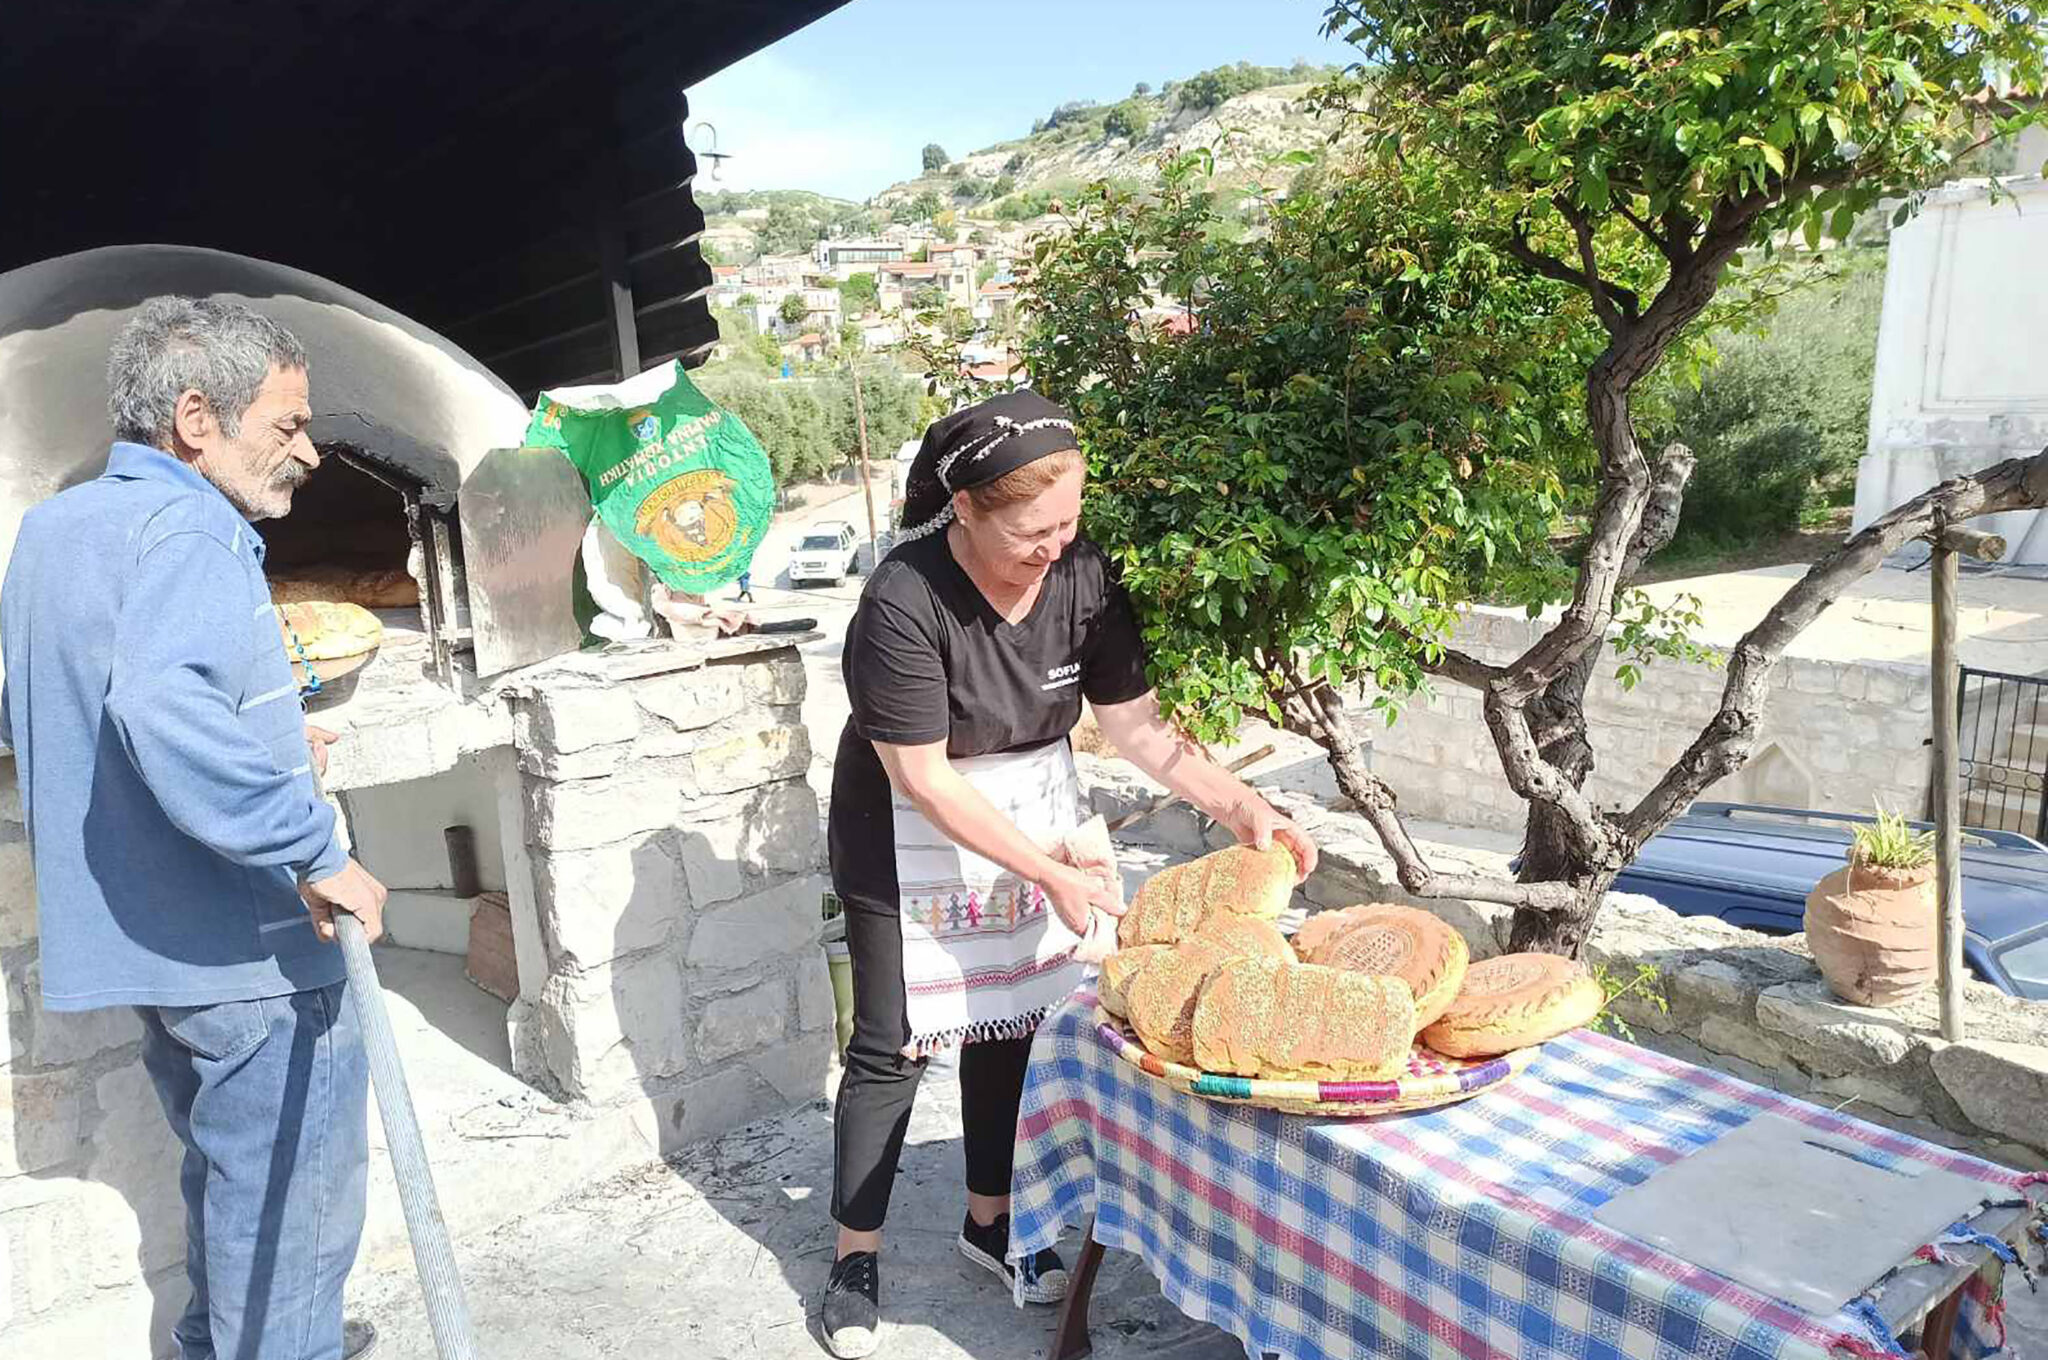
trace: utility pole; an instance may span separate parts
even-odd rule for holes
[[[849,364],[856,418],[860,473],[870,535],[870,572],[879,564],[879,547],[868,455],[868,442],[864,414],[864,408],[856,359],[849,357]]]

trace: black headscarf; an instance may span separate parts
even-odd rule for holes
[[[1031,462],[1077,446],[1072,419],[1064,408],[1031,391],[1018,391],[993,397],[936,420],[927,430],[906,481],[902,541],[919,538],[942,529],[952,519],[953,493],[986,485]]]

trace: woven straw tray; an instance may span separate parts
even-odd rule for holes
[[[1493,1059],[1470,1060],[1447,1057],[1417,1043],[1411,1051],[1405,1075],[1392,1080],[1362,1081],[1271,1080],[1214,1074],[1151,1055],[1137,1036],[1099,1006],[1095,1009],[1099,1036],[1123,1061],[1185,1093],[1228,1103],[1269,1108],[1283,1113],[1340,1117],[1352,1117],[1418,1110],[1454,1103],[1504,1081],[1526,1068],[1539,1050],[1533,1046]]]

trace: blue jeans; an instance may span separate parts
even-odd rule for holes
[[[368,1152],[366,1063],[361,1036],[344,984],[269,998],[196,1007],[137,1007],[145,1029],[144,1060],[173,1130],[186,1148],[180,1177],[186,1213],[191,1302],[173,1331],[183,1360],[341,1360],[343,1290],[364,1222]]]

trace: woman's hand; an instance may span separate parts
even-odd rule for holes
[[[1317,849],[1307,833],[1261,798],[1254,794],[1237,802],[1228,818],[1220,819],[1241,843],[1262,850],[1271,846],[1276,840],[1290,851],[1297,864],[1297,883],[1304,881],[1315,870],[1319,857]]]
[[[1102,875],[1056,862],[1038,876],[1038,885],[1045,893],[1061,921],[1077,936],[1087,937],[1094,912],[1099,911],[1111,917],[1122,915],[1123,909],[1120,895]]]

